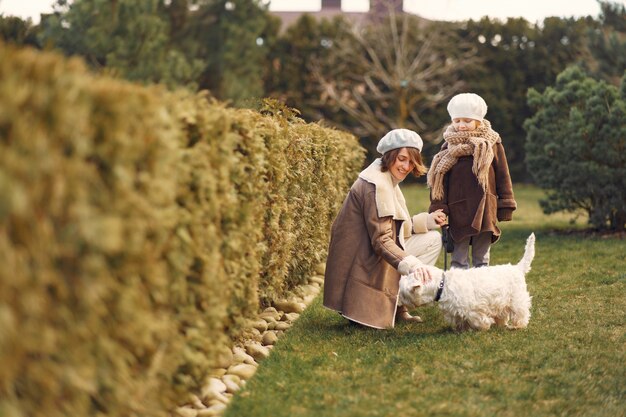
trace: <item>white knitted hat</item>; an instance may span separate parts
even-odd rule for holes
[[[468,118],[481,121],[483,120],[487,112],[487,104],[479,95],[472,93],[463,93],[455,96],[451,99],[447,107],[447,109],[450,115],[451,119],[460,118]]]
[[[409,147],[416,148],[421,152],[423,144],[421,137],[414,131],[406,129],[394,129],[387,133],[379,142],[376,149],[379,153],[384,154],[389,151],[398,148]]]

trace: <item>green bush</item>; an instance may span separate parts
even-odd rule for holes
[[[324,256],[331,221],[363,161],[363,151],[352,135],[281,116],[232,109],[203,95],[142,86],[89,74],[81,61],[0,45],[0,265],[0,405],[0,415],[57,417],[62,416],[119,415],[164,416],[190,392],[196,392],[222,352],[241,331],[245,320],[276,298],[284,297],[301,282]]]
[[[621,90],[605,82],[589,78],[579,67],[570,67],[557,77],[556,85],[540,93],[532,89],[528,92],[528,103],[536,112],[524,124],[528,133],[526,145],[526,159],[529,171],[538,185],[548,191],[548,198],[541,203],[545,213],[567,210],[572,211],[583,209],[589,214],[589,222],[596,228],[622,230],[626,227],[626,124],[626,73],[622,79]]]

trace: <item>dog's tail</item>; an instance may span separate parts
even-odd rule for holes
[[[523,257],[517,265],[523,272],[525,274],[529,272],[531,268],[531,264],[533,259],[535,255],[535,237],[534,233],[530,233],[532,234],[528,237]]]

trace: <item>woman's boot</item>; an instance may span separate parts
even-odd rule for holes
[[[406,306],[399,306],[397,307],[396,316],[396,321],[422,322],[423,321],[418,315],[414,316],[410,315]]]

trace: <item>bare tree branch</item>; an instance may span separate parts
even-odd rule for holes
[[[360,27],[354,26],[349,30],[349,36],[334,43],[328,60],[324,62],[311,62],[311,68],[315,80],[321,87],[323,104],[349,116],[347,121],[338,124],[362,137],[379,138],[391,128],[403,127],[416,130],[428,140],[439,134],[440,126],[428,126],[420,116],[424,111],[435,109],[460,89],[463,85],[460,75],[462,69],[477,63],[474,49],[460,41],[453,31],[444,32],[433,25],[428,26],[419,17],[408,14],[396,14],[392,9],[385,20],[372,20]]]

